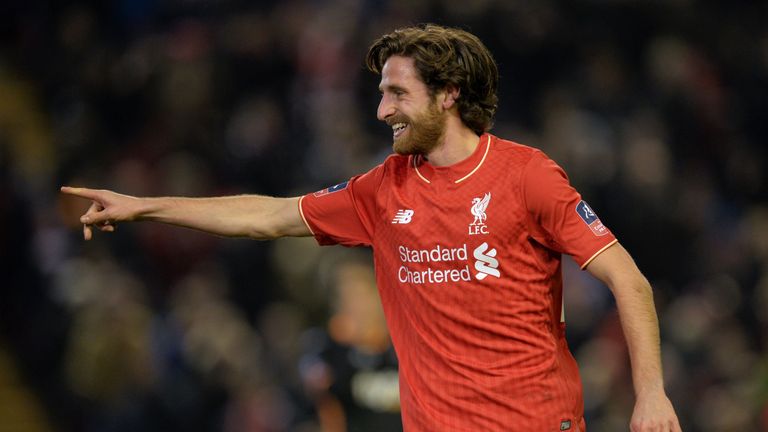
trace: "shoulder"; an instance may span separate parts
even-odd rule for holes
[[[522,181],[536,172],[542,167],[547,167],[554,163],[542,150],[528,145],[521,144],[517,142],[499,138],[494,136],[491,145],[492,163],[496,170],[501,170],[507,173],[511,180],[518,181]]]
[[[358,174],[351,179],[354,181],[363,178],[377,178],[381,179],[383,177],[407,168],[410,160],[408,157],[394,154],[387,156],[384,160],[372,167],[366,172]]]
[[[534,158],[544,158],[548,159],[540,149],[513,141],[493,136],[492,145],[492,150],[496,152],[500,158],[506,159],[507,161],[520,163],[524,165]]]
[[[355,191],[365,191],[375,193],[384,185],[398,182],[398,179],[403,178],[409,166],[410,161],[409,157],[394,154],[388,156],[385,160],[371,168],[369,171],[355,176],[350,179],[350,184]]]
[[[413,166],[413,156],[407,156],[395,154],[391,154],[379,165],[375,168],[378,172],[377,174],[382,182],[400,182],[407,178],[409,170],[411,170]]]
[[[387,156],[383,163],[379,165],[388,171],[395,171],[405,169],[412,165],[413,161],[411,156],[407,156],[396,154],[392,154]]]

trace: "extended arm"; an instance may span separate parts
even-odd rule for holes
[[[681,430],[675,411],[664,390],[660,354],[660,341],[658,320],[654,305],[651,286],[639,270],[630,255],[620,244],[616,243],[597,256],[586,269],[610,288],[615,297],[623,329],[629,348],[636,402],[630,426],[633,432],[646,431],[671,431],[676,432]]]
[[[218,235],[232,237],[246,237],[263,240],[287,236],[309,236],[311,233],[301,217],[298,205],[299,198],[277,198],[255,195],[247,195],[206,198],[186,198],[178,197],[142,198],[119,194],[111,191],[82,188],[62,187],[61,192],[92,200],[92,205],[80,220],[84,225],[84,236],[87,241],[92,237],[92,228],[95,227],[103,231],[113,231],[116,222],[145,220],[160,222],[194,229]]]

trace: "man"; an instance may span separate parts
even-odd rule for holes
[[[562,305],[561,255],[565,253],[609,287],[615,296],[630,353],[636,402],[630,425],[633,431],[680,431],[678,420],[663,387],[658,324],[650,286],[622,246],[570,184],[564,172],[540,151],[488,134],[496,107],[497,67],[486,47],[474,36],[461,30],[430,25],[399,29],[376,40],[365,59],[370,70],[381,75],[378,118],[392,127],[394,155],[367,173],[313,194],[291,198],[244,196],[209,198],[138,198],[107,191],[62,187],[62,191],[94,201],[82,219],[85,239],[91,239],[93,227],[109,232],[121,221],[152,220],[201,230],[220,235],[270,239],[285,236],[314,236],[320,244],[367,245],[373,248],[379,291],[399,361],[402,420],[407,431],[585,431],[581,385],[576,364],[566,345]]]

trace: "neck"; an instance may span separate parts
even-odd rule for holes
[[[445,133],[442,142],[431,151],[425,155],[425,159],[433,166],[449,166],[460,162],[470,156],[475,150],[479,143],[479,136],[473,131],[465,126],[459,120],[459,125],[449,121],[446,127]]]

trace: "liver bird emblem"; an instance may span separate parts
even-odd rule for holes
[[[484,195],[484,198],[473,198],[472,203],[471,212],[474,217],[474,221],[469,225],[483,225],[487,217],[486,212],[491,196],[490,191]]]

